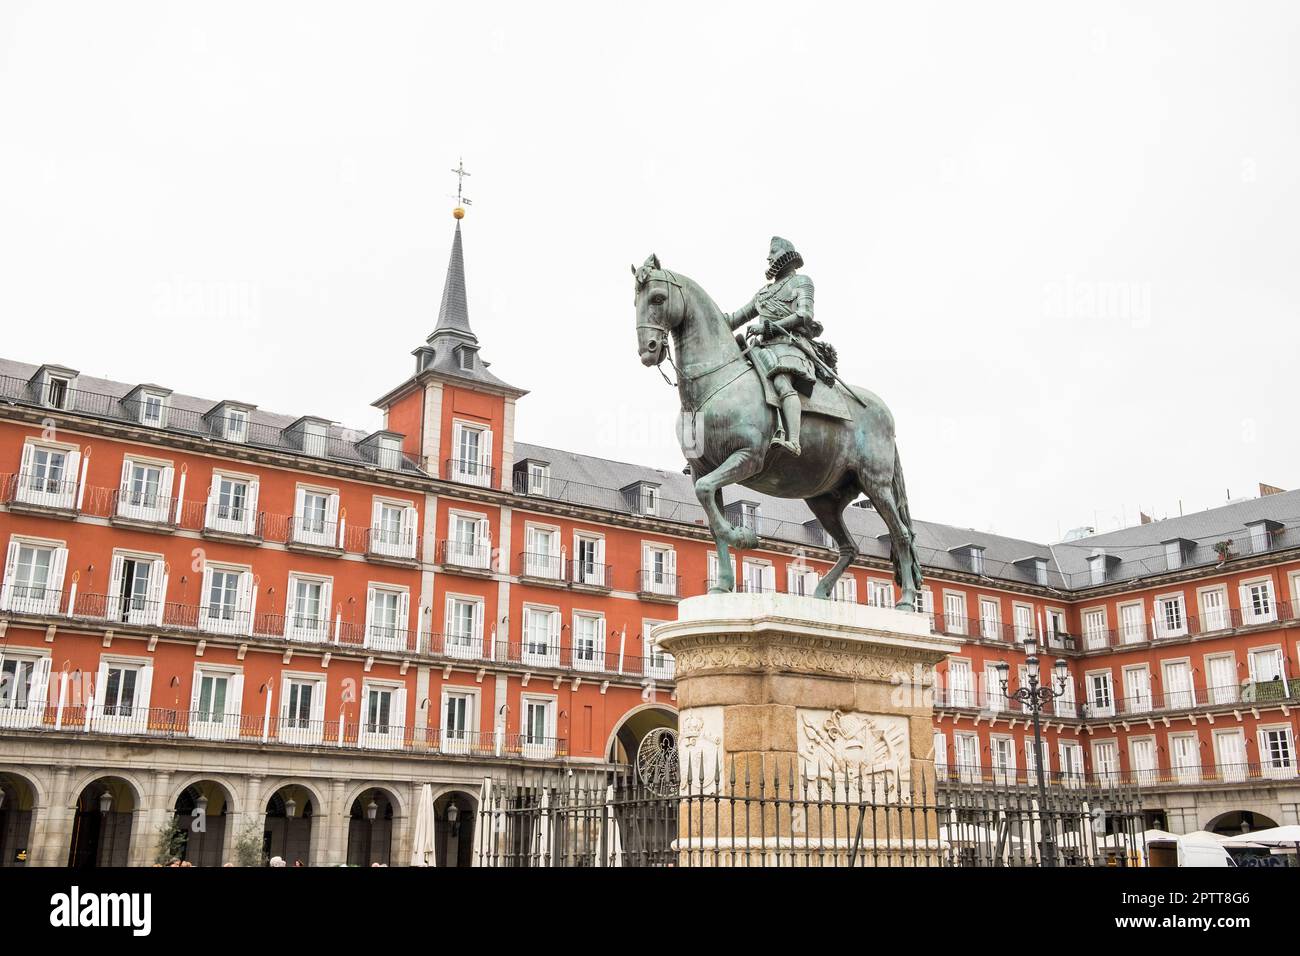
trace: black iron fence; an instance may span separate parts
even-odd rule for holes
[[[918,761],[908,778],[890,773],[769,765],[765,771],[734,761],[703,775],[688,768],[685,779],[666,788],[646,785],[632,768],[578,773],[521,772],[489,784],[483,795],[475,851],[478,865],[502,867],[644,866],[649,867],[963,867],[1042,866],[1137,866],[1143,825],[1136,787],[1048,787],[1046,805],[1041,805],[1037,788],[1010,782],[1005,784],[940,781]]]

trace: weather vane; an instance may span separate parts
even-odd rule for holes
[[[471,174],[464,169],[462,156],[458,161],[458,167],[451,170],[458,178],[458,185],[456,197],[457,201],[457,206],[453,212],[454,217],[459,220],[463,218],[465,213],[465,207],[472,204],[471,200],[463,196],[463,179]]]

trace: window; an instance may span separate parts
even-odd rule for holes
[[[563,580],[563,564],[560,552],[560,531],[556,528],[528,524],[525,529],[525,553],[523,557],[523,574],[527,576],[556,580]]]
[[[228,739],[238,737],[242,699],[242,674],[224,669],[201,667],[194,670],[190,710],[190,735],[203,739]]]
[[[1199,738],[1197,734],[1170,734],[1169,745],[1171,765],[1174,774],[1179,783],[1190,784],[1200,782]]]
[[[948,758],[946,738],[944,733],[935,731],[933,735],[933,759],[937,778],[941,781],[947,779]]]
[[[966,609],[965,596],[959,593],[945,592],[944,597],[944,631],[949,634],[956,635],[965,635],[967,631],[966,626]]]
[[[1271,582],[1266,580],[1241,585],[1242,625],[1247,626],[1269,622],[1276,620],[1276,609],[1274,605]]]
[[[994,713],[1001,712],[1005,707],[1007,702],[1001,682],[1001,675],[996,662],[986,662],[984,666],[984,709]]]
[[[981,775],[979,744],[978,737],[974,734],[954,733],[954,741],[955,753],[959,778],[964,782],[979,782]]]
[[[1096,781],[1100,786],[1116,786],[1119,781],[1119,770],[1118,749],[1115,741],[1095,741],[1092,748],[1093,754],[1093,770]]]
[[[55,544],[13,538],[8,545],[3,585],[0,589],[0,610],[39,615],[52,615],[60,612],[61,594],[68,553],[66,548]]]
[[[555,699],[550,697],[524,695],[522,699],[521,738],[523,756],[546,759],[555,756]]]
[[[675,551],[669,547],[648,544],[643,547],[643,565],[641,590],[646,593],[673,596],[677,595],[677,584]]]
[[[1255,701],[1273,699],[1286,696],[1286,680],[1284,655],[1280,647],[1251,649],[1248,659],[1251,679],[1254,684],[1254,697]]]
[[[1061,611],[1048,609],[1046,615],[1047,642],[1054,646],[1062,646],[1063,642],[1062,638],[1068,633],[1065,614]]]
[[[832,596],[834,600],[847,603],[857,603],[857,596],[856,579],[851,572],[846,571],[836,582]]]
[[[1016,766],[1014,742],[1012,738],[1004,736],[993,736],[990,740],[994,778],[995,782],[1006,784],[1014,784],[1016,780]]]
[[[37,726],[43,722],[45,709],[48,701],[48,686],[51,664],[50,657],[28,652],[8,650],[0,650],[0,727],[11,728],[23,728]]]
[[[1179,594],[1157,598],[1155,602],[1155,638],[1169,638],[1187,635],[1188,631],[1184,600],[1183,595]]]
[[[949,659],[948,666],[949,703],[953,706],[960,707],[973,707],[971,679],[971,666],[969,661],[958,659]]]
[[[707,575],[706,582],[706,589],[711,590],[720,587],[720,570],[717,552],[708,552],[706,560]],[[736,573],[736,561],[734,555],[728,557],[731,568],[733,587]]]
[[[165,523],[171,521],[172,507],[171,499],[174,470],[170,465],[127,457],[124,459],[120,486],[118,490],[116,512],[119,517],[146,522]]]
[[[770,562],[746,559],[742,562],[743,588],[746,593],[771,593],[775,591],[775,569]]]
[[[894,589],[892,583],[871,578],[868,582],[868,604],[873,607],[892,608],[894,604]]]
[[[1183,545],[1181,541],[1176,540],[1164,543],[1166,562],[1168,570],[1175,570],[1181,567],[1183,563]]]
[[[285,638],[289,640],[320,643],[329,641],[331,617],[331,580],[324,578],[291,574],[288,581],[287,596]]]
[[[1092,716],[1105,717],[1114,716],[1114,706],[1112,682],[1112,676],[1110,671],[1100,671],[1087,674],[1090,708]]]
[[[1058,753],[1060,764],[1060,772],[1067,785],[1079,786],[1083,779],[1084,773],[1082,745],[1074,741],[1060,740],[1058,747]]]
[[[139,626],[159,625],[163,622],[166,585],[166,564],[159,556],[139,556],[115,553],[110,566],[110,580],[105,619]]]
[[[19,474],[15,490],[15,500],[23,503],[62,510],[74,510],[77,506],[77,491],[81,458],[79,452],[58,446],[28,442],[23,447]]]
[[[1259,733],[1260,739],[1260,752],[1262,768],[1265,774],[1270,777],[1285,777],[1294,776],[1296,772],[1292,732],[1289,726],[1262,728]]]
[[[804,596],[810,596],[814,594],[820,578],[820,573],[797,560],[787,565],[787,587],[788,593]]]
[[[159,428],[166,427],[166,396],[160,393],[144,391],[139,403],[140,421],[142,425]]]
[[[477,726],[476,705],[476,695],[471,691],[443,690],[443,723],[441,733],[442,747],[445,752],[462,753],[468,752],[475,742],[476,735],[472,729]]]
[[[208,499],[206,527],[220,532],[242,535],[254,535],[257,531],[257,506],[259,482],[255,479],[215,472]]]
[[[1023,642],[1034,635],[1033,612],[1030,606],[1016,603],[1013,607],[1014,634],[1016,642]]]
[[[1215,731],[1213,735],[1216,770],[1220,779],[1224,782],[1239,782],[1246,779],[1248,771],[1244,731],[1238,729],[1222,731]]]
[[[62,410],[68,409],[71,387],[71,379],[47,373],[42,403],[49,407]]]
[[[484,641],[483,624],[484,604],[482,598],[448,596],[446,608],[446,622],[445,651],[450,656],[467,659],[483,657]]]
[[[1076,714],[1076,706],[1074,681],[1072,677],[1068,677],[1063,687],[1058,687],[1062,692],[1060,696],[1056,698],[1052,706],[1056,715],[1073,718]]]
[[[141,733],[147,728],[152,669],[150,665],[134,660],[105,658],[101,661],[93,693],[93,721],[97,731],[113,733]]]
[[[918,612],[923,614],[927,617],[931,630],[933,630],[934,624],[934,609],[933,592],[927,588],[924,588],[918,592],[916,606]]]
[[[558,609],[525,605],[523,611],[523,662],[547,666],[556,667],[559,663],[559,641],[561,625],[561,617]]]
[[[409,646],[409,592],[405,589],[372,584],[368,591],[365,645],[372,648],[394,651],[406,650]]]
[[[664,621],[646,620],[643,623],[643,651],[647,666],[647,676],[659,679],[670,680],[674,677],[675,664],[672,656],[656,643],[653,637],[653,629]]]
[[[416,555],[417,535],[417,511],[410,503],[377,499],[372,501],[372,525],[369,536],[369,546],[371,554],[412,560]]]
[[[651,485],[644,485],[641,490],[641,508],[640,513],[649,516],[657,516],[659,512],[659,498],[658,489]]]
[[[1130,764],[1131,770],[1138,784],[1148,786],[1157,782],[1157,768],[1154,738],[1149,737],[1131,738],[1129,744]]]
[[[324,729],[325,689],[323,680],[300,675],[285,675],[281,694],[280,739],[290,743],[307,744],[318,744],[324,740]]]
[[[1120,637],[1123,643],[1127,644],[1143,642],[1146,638],[1146,630],[1143,618],[1143,605],[1139,603],[1132,603],[1119,606]]]
[[[1088,562],[1090,574],[1090,583],[1093,585],[1099,585],[1105,583],[1107,575],[1106,558],[1106,554],[1098,554],[1088,557]]]
[[[406,707],[406,691],[403,685],[368,682],[363,685],[361,713],[361,730],[358,743],[362,747],[376,749],[390,749],[400,747],[405,739]]]
[[[602,536],[579,533],[575,535],[573,579],[575,583],[603,588],[609,587],[604,560],[604,540]]]
[[[1084,611],[1082,617],[1084,642],[1086,648],[1090,650],[1104,648],[1108,642],[1105,612],[1103,608]]]
[[[758,504],[751,502],[741,502],[739,510],[740,523],[742,527],[758,532],[761,516],[761,509]]]
[[[985,598],[979,598],[981,638],[985,640],[1001,640],[1000,602],[995,599]]]
[[[533,495],[549,496],[550,491],[549,483],[550,479],[549,465],[536,462],[529,462],[527,466],[527,478],[526,493]]]
[[[242,443],[247,440],[249,419],[248,413],[244,410],[226,407],[222,421],[222,437],[228,441]]]
[[[1194,705],[1194,698],[1190,662],[1186,660],[1179,661],[1167,661],[1163,663],[1163,681],[1165,693],[1165,707],[1173,709],[1189,709]]]
[[[969,565],[971,573],[978,575],[984,574],[984,549],[980,547],[971,547],[968,552]]]
[[[1235,656],[1230,654],[1206,658],[1208,692],[1212,704],[1236,704],[1239,699],[1239,689]]]
[[[253,589],[252,574],[250,570],[210,564],[205,565],[202,604],[200,608],[200,628],[214,633],[231,634],[252,634],[252,605]]]
[[[1125,693],[1124,705],[1121,709],[1125,713],[1146,713],[1151,711],[1152,705],[1151,678],[1147,665],[1124,667],[1123,674]]]
[[[338,520],[340,499],[337,492],[303,487],[298,487],[295,493],[295,508],[291,539],[295,543],[320,547],[335,548],[340,547]]]
[[[1026,736],[1023,747],[1025,758],[1025,769],[1028,782],[1036,782],[1036,776],[1040,756],[1045,778],[1050,786],[1051,780],[1050,776],[1051,767],[1049,743],[1045,740],[1041,741],[1040,748],[1036,755],[1032,738]]]
[[[491,486],[492,434],[486,426],[456,421],[453,425],[452,448],[452,459],[450,463],[450,478],[456,481],[486,487]]]
[[[591,670],[605,670],[605,629],[603,616],[589,613],[575,612],[574,616],[573,633],[572,664],[576,669]]]
[[[1213,632],[1226,629],[1231,625],[1227,607],[1226,591],[1222,587],[1200,592],[1201,616],[1202,629],[1206,632]]]

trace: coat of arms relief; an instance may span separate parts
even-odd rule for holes
[[[856,789],[860,780],[864,797],[875,802],[907,800],[909,791],[911,755],[908,719],[902,716],[872,715],[834,710],[801,709],[797,712],[798,751],[811,789],[820,781],[828,793],[833,785],[842,795],[846,786]]]

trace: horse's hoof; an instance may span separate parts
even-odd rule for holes
[[[734,593],[734,588],[725,588],[718,586],[708,587],[707,593],[712,594],[725,594]]]
[[[901,600],[895,604],[895,609],[899,610],[903,610],[915,613],[916,609],[914,601],[903,601]]]

